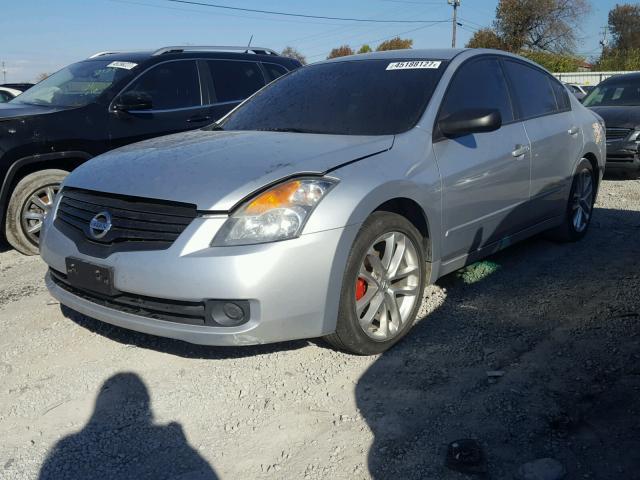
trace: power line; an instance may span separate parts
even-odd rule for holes
[[[442,23],[450,21],[448,20],[386,20],[372,19],[350,18],[301,14],[285,12],[254,9],[207,3],[189,0],[167,0],[168,2],[200,6],[246,12],[293,17],[319,19],[358,22],[381,23],[401,23],[405,24],[414,23]]]

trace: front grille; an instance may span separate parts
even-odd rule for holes
[[[161,299],[120,292],[113,296],[105,295],[73,286],[68,283],[66,274],[50,269],[49,270],[52,281],[57,285],[72,294],[96,304],[127,313],[154,319],[193,325],[205,325],[206,309],[204,302],[191,302]]]
[[[606,128],[606,141],[617,140],[622,140],[626,139],[632,130],[623,128]]]
[[[72,239],[81,252],[103,258],[116,251],[147,250],[160,250],[168,248],[178,237],[197,215],[196,205],[97,192],[70,188],[64,188],[56,214],[55,225]],[[98,213],[109,212],[112,226],[102,238],[92,237],[89,226],[91,221]]]

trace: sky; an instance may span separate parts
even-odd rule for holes
[[[398,35],[414,39],[414,48],[445,48],[451,46],[451,7],[443,0],[197,0],[197,2],[308,15],[386,20],[418,20],[426,23],[374,23],[290,17],[229,10],[157,0],[13,0],[5,3],[0,22],[0,62],[5,62],[6,82],[34,81],[40,73],[51,73],[70,63],[81,60],[98,51],[149,50],[171,45],[246,45],[253,34],[252,45],[266,47],[279,51],[289,44],[305,54],[309,62],[323,60],[333,47],[347,43],[356,49],[366,43],[373,47],[384,40]],[[491,25],[498,0],[462,0],[457,14],[463,26],[458,28],[457,45],[463,46],[476,29]],[[578,52],[588,58],[598,54],[601,27],[606,25],[608,12],[619,0],[591,0],[592,12],[579,32]],[[449,20],[440,24],[427,22]]]

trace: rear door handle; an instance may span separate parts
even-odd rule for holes
[[[568,134],[574,136],[572,135],[576,135],[579,133],[579,129],[577,126],[573,126],[568,130]]]
[[[199,123],[206,122],[211,120],[211,117],[206,115],[204,116],[194,116],[187,119],[187,122],[192,123]]]
[[[530,151],[530,149],[529,145],[521,145],[519,144],[515,146],[515,150],[512,151],[512,156],[515,157],[520,157],[524,155]]]

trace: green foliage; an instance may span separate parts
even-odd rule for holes
[[[373,51],[371,47],[367,44],[365,44],[361,46],[357,53],[360,54],[369,53]]]
[[[613,38],[612,49],[625,51],[640,48],[640,4],[635,4],[618,4],[609,12],[608,19],[608,26]]]
[[[455,275],[456,277],[461,279],[466,284],[472,284],[480,281],[497,272],[502,267],[498,264],[491,261],[481,261],[469,265],[457,271]]]
[[[615,50],[611,49],[606,51],[596,64],[596,69],[603,71],[619,71],[640,70],[640,47],[627,50]]]
[[[413,39],[402,39],[398,37],[382,42],[376,49],[376,51],[385,51],[403,49],[408,49],[412,48],[413,43]]]
[[[539,51],[532,51],[526,50],[518,52],[519,54],[537,63],[552,72],[575,72],[585,63],[585,59],[571,55],[554,53]]]
[[[353,55],[354,53],[353,49],[350,46],[346,45],[342,45],[342,46],[332,49],[330,53],[327,58],[328,59],[346,56]]]

